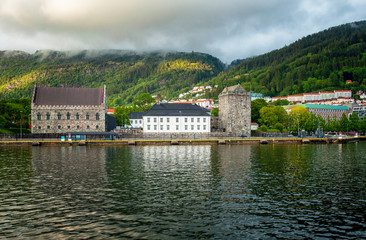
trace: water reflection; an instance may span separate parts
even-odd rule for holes
[[[167,146],[52,147],[0,148],[0,235],[12,239],[73,239],[77,238],[118,239],[132,238],[137,239],[277,239],[310,239],[333,238],[361,239],[366,237],[366,228],[364,212],[366,205],[366,143],[341,145],[278,145],[256,146],[245,145]]]

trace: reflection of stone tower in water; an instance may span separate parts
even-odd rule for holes
[[[249,136],[251,132],[251,96],[250,92],[245,91],[243,87],[239,84],[234,86],[224,88],[222,92],[219,96],[219,112],[220,128],[224,130],[227,133],[232,136],[239,136],[243,134]]]

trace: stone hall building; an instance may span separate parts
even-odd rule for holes
[[[106,87],[102,88],[61,88],[39,87],[35,86],[31,104],[31,115],[32,133],[55,133],[78,132],[103,132],[111,130],[107,128],[107,119],[114,118],[107,115]]]
[[[228,87],[227,87],[220,93],[219,98],[219,124],[221,129],[230,136],[239,136],[243,135],[250,136],[251,132],[251,93],[246,91],[240,84]]]

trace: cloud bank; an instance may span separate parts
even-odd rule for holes
[[[97,49],[121,49],[142,51],[159,50],[196,51],[208,53],[213,55],[228,63],[235,59],[248,57],[264,53],[287,45],[304,36],[341,24],[366,19],[366,1],[362,0],[257,0],[175,0],[22,0],[0,0],[0,50],[21,50],[33,52],[39,49],[68,50]]]

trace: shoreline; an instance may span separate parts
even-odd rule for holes
[[[272,144],[319,144],[348,143],[362,141],[366,141],[366,136],[361,136],[359,137],[347,137],[340,139],[316,138],[251,138],[241,139],[237,138],[209,139],[136,139],[114,140],[98,140],[76,141],[47,140],[10,140],[0,140],[0,146],[71,146],[100,145],[174,145],[203,145],[212,144],[223,145],[238,144],[236,145],[245,144],[255,144],[259,145]]]

